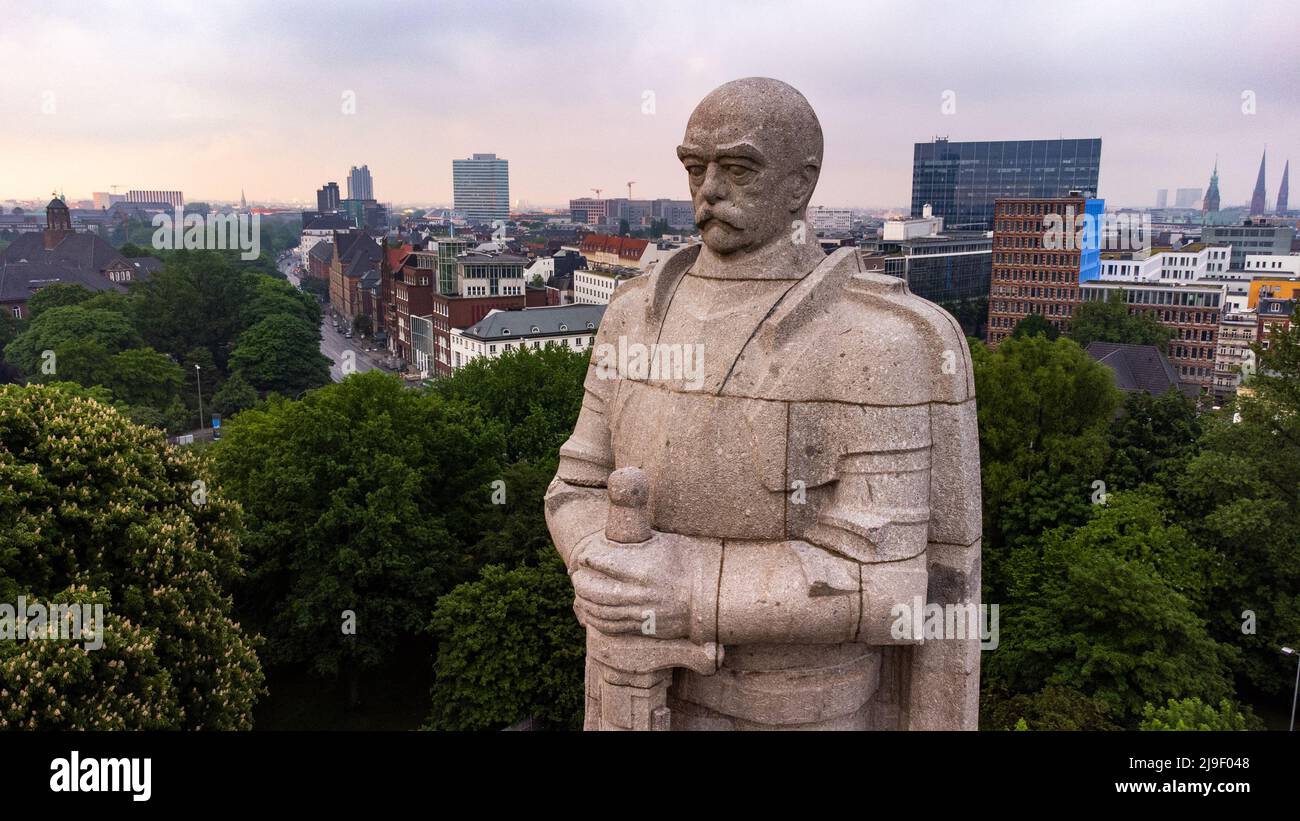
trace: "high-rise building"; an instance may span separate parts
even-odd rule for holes
[[[463,212],[472,224],[490,224],[497,220],[506,221],[509,216],[509,179],[508,160],[497,158],[494,153],[474,154],[471,158],[453,160],[453,179],[454,209]]]
[[[367,165],[363,165],[359,167],[352,167],[349,172],[348,181],[348,199],[359,200],[373,200],[373,180]]]
[[[1252,197],[1250,209],[1250,215],[1252,216],[1265,214],[1266,204],[1265,183],[1266,151],[1261,158],[1257,179]]]
[[[1163,209],[1167,208],[1168,202],[1168,189],[1158,189],[1156,196],[1156,203],[1155,207],[1158,209]]]
[[[1247,254],[1288,255],[1296,232],[1295,225],[1261,219],[1249,219],[1235,225],[1207,225],[1202,230],[1202,241],[1209,243],[1230,244],[1232,248],[1230,268],[1236,270],[1244,268]]]
[[[1180,188],[1176,190],[1175,203],[1175,208],[1195,209],[1202,200],[1202,190],[1198,188]]]
[[[340,190],[337,182],[329,182],[317,190],[317,212],[326,213],[338,211],[340,207]]]
[[[1285,215],[1288,209],[1289,185],[1289,159],[1285,164],[1276,204],[1276,213],[1281,216]]]
[[[1097,192],[1101,144],[1101,138],[1012,141],[951,142],[944,137],[929,143],[915,143],[912,186],[911,217],[921,217],[925,205],[931,205],[935,216],[943,217],[948,230],[989,230],[993,226],[995,202],[1000,199],[1049,199],[1069,196],[1072,191]]]
[[[1210,180],[1209,185],[1202,205],[1203,223],[1208,220],[1212,221],[1210,215],[1215,214],[1220,210],[1220,196],[1218,183],[1217,162],[1217,156]]]
[[[1081,283],[1099,277],[1100,265],[1099,237],[1093,232],[1085,232],[1082,242],[1077,241],[1074,228],[1078,217],[1091,216],[1095,224],[1100,221],[1104,211],[1104,201],[1078,195],[1049,198],[1001,199],[996,202],[993,232],[993,252],[987,342],[994,346],[1012,333],[1017,323],[1031,314],[1039,314],[1060,329],[1065,330],[1080,300]]]
[[[183,207],[184,203],[183,193],[179,191],[157,190],[129,190],[124,201],[128,204],[165,204],[177,208]]]

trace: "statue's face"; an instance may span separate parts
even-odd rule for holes
[[[807,173],[773,145],[766,145],[759,130],[742,118],[724,117],[702,104],[691,117],[683,144],[676,151],[687,172],[696,219],[704,244],[717,254],[724,255],[760,248],[781,235],[790,236],[793,221],[807,191]]]

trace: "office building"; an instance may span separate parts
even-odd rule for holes
[[[1060,225],[1072,227],[1077,216],[1086,215],[1099,222],[1104,212],[1104,201],[1079,195],[1057,198],[999,199],[996,204],[992,243],[992,263],[987,340],[991,347],[1010,336],[1019,321],[1032,314],[1039,314],[1061,330],[1066,330],[1080,299],[1081,283],[1099,278],[1101,263],[1097,237],[1089,232],[1082,243],[1076,242],[1068,228],[1065,237],[1053,235],[1048,229],[1058,217]]]
[[[160,205],[165,204],[173,208],[183,208],[184,200],[182,191],[160,190],[131,190],[126,193],[124,203],[129,204]]]
[[[1202,241],[1213,244],[1228,244],[1232,246],[1230,268],[1243,269],[1247,255],[1289,255],[1296,230],[1294,225],[1262,218],[1245,220],[1235,225],[1206,225],[1202,231]]]
[[[363,165],[359,167],[352,167],[349,172],[348,179],[348,199],[355,200],[374,200],[373,181],[368,166]]]
[[[317,211],[320,213],[328,213],[340,210],[340,190],[337,182],[328,182],[317,191]]]
[[[510,204],[508,160],[497,158],[494,153],[475,154],[469,159],[452,160],[454,205],[455,210],[463,212],[470,223],[490,225],[499,220],[503,222],[508,220]]]
[[[951,142],[944,137],[929,143],[917,143],[914,148],[911,209],[911,216],[920,217],[925,204],[932,205],[934,215],[944,218],[946,227],[951,230],[988,230],[992,228],[995,202],[1000,199],[1049,199],[1069,196],[1072,191],[1097,192],[1101,145],[1100,138],[1011,141]]]

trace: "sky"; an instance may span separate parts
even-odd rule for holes
[[[652,2],[498,2],[344,2],[332,0],[253,2],[23,2],[7,3],[0,32],[0,199],[40,198],[57,189],[78,200],[109,189],[183,189],[187,200],[229,200],[310,202],[325,181],[345,182],[349,166],[368,164],[378,200],[395,204],[451,203],[451,159],[492,152],[510,161],[511,199],[521,207],[560,206],[599,187],[605,196],[633,196],[687,198],[686,178],[674,154],[691,109],[709,90],[731,79],[759,75],[782,79],[802,91],[817,111],[825,137],[825,164],[813,204],[858,207],[908,206],[913,144],[940,135],[955,140],[1102,137],[1100,195],[1113,205],[1153,206],[1157,188],[1206,187],[1217,154],[1224,206],[1249,201],[1264,145],[1269,151],[1268,198],[1273,203],[1285,158],[1300,161],[1300,7],[1288,2],[1251,2],[1249,13],[1215,2],[871,2],[660,0]],[[1291,201],[1300,201],[1300,166]]]

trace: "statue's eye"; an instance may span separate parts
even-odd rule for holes
[[[738,183],[745,183],[751,180],[756,173],[755,170],[747,166],[735,164],[730,164],[725,167],[725,169],[732,180]]]
[[[705,166],[698,164],[687,165],[688,174],[693,177],[702,177],[706,171]]]

